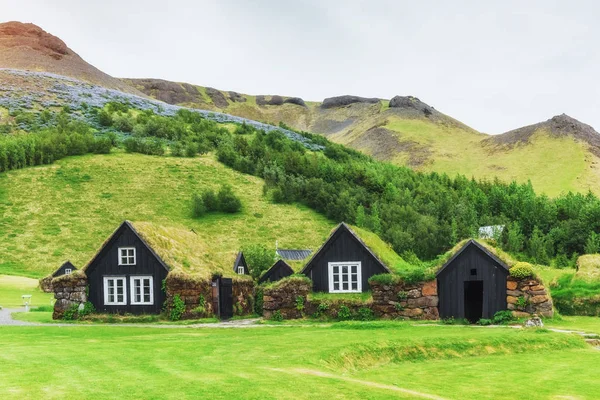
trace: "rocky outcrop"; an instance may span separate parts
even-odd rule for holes
[[[545,287],[538,279],[532,278],[527,278],[519,280],[509,275],[507,282],[507,308],[512,311],[514,316],[518,318],[530,318],[535,314],[547,317],[553,317],[553,307],[552,300]]]
[[[373,310],[376,316],[387,319],[394,318],[421,319],[427,319],[434,320],[439,319],[439,312],[438,308],[439,300],[437,292],[437,281],[430,281],[407,285],[403,281],[395,284],[384,284],[377,282],[370,282],[373,299]]]
[[[302,318],[305,305],[307,300],[307,296],[311,289],[311,282],[307,279],[292,277],[277,282],[271,286],[265,287],[263,294],[263,316],[268,319],[272,318],[275,313],[279,312],[284,319]]]
[[[239,103],[248,101],[247,100],[246,97],[238,93],[233,91],[229,91],[228,93],[229,95],[229,99],[233,102],[239,102]]]
[[[286,98],[284,101],[284,103],[299,105],[299,106],[306,107],[306,105],[303,99],[298,97],[289,97],[291,98]]]
[[[206,92],[216,106],[220,108],[224,108],[228,107],[229,104],[224,94],[220,91],[216,89],[208,87],[205,88]]]
[[[380,102],[380,99],[376,98],[367,98],[356,96],[349,95],[340,96],[327,98],[321,103],[321,108],[325,109],[348,106],[352,104],[359,103],[374,104]]]
[[[189,103],[198,101],[199,93],[195,86],[185,83],[180,83],[162,80],[160,79],[137,79],[133,80],[127,80],[134,85],[141,88],[142,91],[150,94],[157,99],[165,102],[169,104],[174,104]]]
[[[64,313],[69,309],[82,307],[87,301],[87,277],[83,271],[76,271],[69,275],[63,275],[53,279],[52,281],[52,285],[56,301],[54,305],[53,319],[63,319]]]
[[[389,105],[390,108],[405,109],[410,110],[414,110],[426,116],[432,115],[434,111],[434,108],[421,101],[417,98],[412,96],[395,96],[390,100]]]
[[[271,96],[257,95],[256,97],[256,101],[257,105],[262,106],[268,106],[266,105],[275,106],[280,106],[284,104],[284,100],[282,96],[276,95]]]

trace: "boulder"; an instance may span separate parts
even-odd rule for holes
[[[284,101],[284,103],[286,103],[298,105],[304,107],[306,107],[306,105],[303,99],[298,97],[289,97],[291,98],[286,98]]]
[[[511,296],[518,297],[523,295],[523,292],[515,290],[507,290],[507,295]]]
[[[548,301],[548,297],[545,295],[537,295],[530,298],[529,301],[534,304],[544,303],[544,302]]]
[[[229,91],[228,93],[229,95],[229,99],[233,102],[245,102],[248,100],[244,96],[238,93],[233,91]]]
[[[222,92],[216,89],[208,87],[205,88],[206,92],[216,106],[220,108],[224,108],[228,107],[229,104],[226,98]]]
[[[529,318],[530,316],[530,314],[525,312],[517,311],[512,311],[512,315],[516,318]]]
[[[518,285],[519,284],[515,281],[509,281],[511,280],[507,281],[507,289],[510,290],[516,290]]]
[[[509,296],[511,295],[507,296],[507,303],[512,304],[516,304],[517,302],[517,297],[513,296]]]
[[[333,108],[342,107],[357,103],[361,103],[372,104],[380,102],[380,99],[376,98],[367,98],[356,96],[349,95],[340,96],[327,98],[321,103],[321,108],[326,109]]]
[[[427,282],[425,283],[422,288],[422,292],[423,296],[437,296],[437,281],[433,280],[435,281]]]
[[[435,111],[434,108],[424,103],[417,98],[412,96],[395,96],[390,100],[389,105],[390,108],[403,109],[410,109],[415,110],[427,116],[431,115]]]
[[[421,297],[421,291],[418,289],[412,289],[407,292],[407,296],[409,299],[413,299],[416,298]]]

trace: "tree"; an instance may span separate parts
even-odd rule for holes
[[[209,189],[205,189],[207,190],[204,190],[201,196],[202,196],[202,200],[207,212],[208,211],[210,212],[213,211],[218,211],[219,207],[219,203],[217,197],[213,191]]]
[[[242,206],[240,199],[236,196],[232,189],[230,185],[223,185],[220,190],[217,196],[218,200],[219,210],[223,212],[230,213],[235,213],[240,211]]]
[[[250,274],[255,280],[259,278],[264,271],[271,267],[274,261],[274,250],[272,251],[268,249],[263,245],[257,244],[251,244],[242,248],[242,251],[246,260]]]
[[[599,235],[595,232],[591,232],[589,236],[586,241],[584,249],[586,254],[597,254],[600,250],[600,235]]]
[[[529,254],[533,260],[537,263],[542,264],[548,264],[549,260],[547,252],[546,237],[537,226],[535,226],[532,235],[529,241]]]
[[[194,218],[198,218],[202,216],[206,213],[207,210],[204,202],[202,196],[200,196],[196,194],[195,193],[192,197],[192,215]]]
[[[506,244],[506,250],[511,252],[515,252],[515,253],[519,252],[523,249],[524,241],[524,236],[521,231],[519,223],[515,221],[509,224],[508,226]]]

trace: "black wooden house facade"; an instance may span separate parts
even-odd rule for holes
[[[291,275],[294,274],[293,268],[284,261],[280,259],[270,268],[262,275],[258,281],[259,284],[267,282],[274,282]]]
[[[243,275],[249,275],[249,271],[247,263],[243,254],[243,252],[239,251],[234,262],[233,271],[238,274]]]
[[[313,291],[336,293],[348,293],[369,291],[368,279],[375,274],[390,273],[388,268],[346,223],[341,223],[334,231],[326,242],[314,255],[301,272],[313,281]]]
[[[64,263],[51,275],[53,278],[64,275],[69,275],[77,270],[77,268],[69,261],[67,261]]]
[[[470,240],[446,262],[437,274],[437,280],[439,300],[439,312],[441,318],[448,318],[467,319],[471,322],[475,322],[482,318],[491,319],[497,311],[507,310],[507,279],[509,272],[509,268],[504,262],[478,242]]]
[[[128,221],[125,221],[105,243],[96,255],[87,266],[85,271],[88,278],[89,292],[88,300],[92,303],[98,312],[115,313],[148,314],[159,314],[166,297],[162,289],[162,283],[169,271],[168,267]]]

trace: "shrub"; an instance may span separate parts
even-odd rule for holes
[[[198,146],[194,143],[188,143],[185,147],[185,156],[190,158],[195,157],[195,156],[198,152]]]
[[[492,324],[492,320],[490,319],[486,319],[482,318],[476,323],[479,325],[483,326],[487,326]]]
[[[254,279],[258,279],[264,271],[271,267],[274,260],[274,251],[270,250],[263,245],[259,244],[253,244],[242,247],[242,251],[247,262],[250,274]]]
[[[89,301],[87,301],[84,305],[83,309],[80,311],[79,312],[78,318],[80,318],[80,319],[85,316],[89,315],[96,312],[96,310],[93,304]]]
[[[399,301],[403,301],[407,299],[408,295],[408,292],[404,291],[399,291],[397,294],[397,298]]]
[[[171,310],[169,316],[172,321],[176,321],[179,320],[185,311],[185,304],[183,300],[181,298],[179,294],[177,294],[173,297]]]
[[[63,320],[73,320],[77,319],[78,309],[79,308],[78,304],[72,304],[71,307],[64,311],[63,318]]]
[[[195,193],[192,197],[192,215],[194,218],[198,218],[206,214],[207,209],[202,197],[196,194]]]
[[[338,319],[344,321],[344,320],[348,320],[350,319],[352,315],[350,309],[345,305],[341,305],[338,311],[337,315]]]
[[[263,307],[264,303],[263,294],[263,289],[259,287],[260,288],[256,288],[255,293],[254,310],[255,314],[260,315],[264,314],[263,313]]]
[[[182,157],[184,154],[184,147],[181,143],[177,142],[173,142],[170,147],[172,157]]]
[[[398,303],[394,303],[394,309],[398,312],[402,311],[404,310],[404,306],[401,305],[403,304],[396,302]]]
[[[296,309],[301,312],[303,312],[304,308],[304,302],[305,300],[303,296],[297,296],[295,301],[296,303]]]
[[[325,301],[323,301],[319,303],[313,317],[318,318],[322,317],[321,316],[326,314],[329,309],[329,303]]]
[[[369,308],[365,307],[361,307],[358,311],[357,314],[357,318],[362,321],[369,321],[374,319],[374,315],[373,311]]]
[[[495,324],[505,324],[514,320],[515,319],[511,311],[509,310],[502,310],[504,311],[499,311],[494,314],[492,321]]]
[[[223,185],[219,191],[218,196],[219,210],[223,212],[230,213],[235,213],[240,211],[242,206],[240,199],[233,193],[231,186],[227,185]]]
[[[217,197],[213,191],[209,189],[206,189],[202,194],[202,199],[206,209],[206,211],[218,211],[219,206]]]
[[[271,319],[274,321],[280,322],[283,321],[283,316],[280,311],[281,310],[277,310],[272,314]]]
[[[519,262],[513,266],[510,270],[510,275],[517,279],[525,279],[531,277],[535,275],[532,265],[528,263],[524,262]]]
[[[529,304],[529,300],[523,296],[519,296],[515,305],[520,309],[525,309]]]
[[[93,147],[92,151],[96,154],[109,154],[111,150],[113,145],[111,139],[108,137],[100,137],[102,138],[97,138],[94,140]]]

